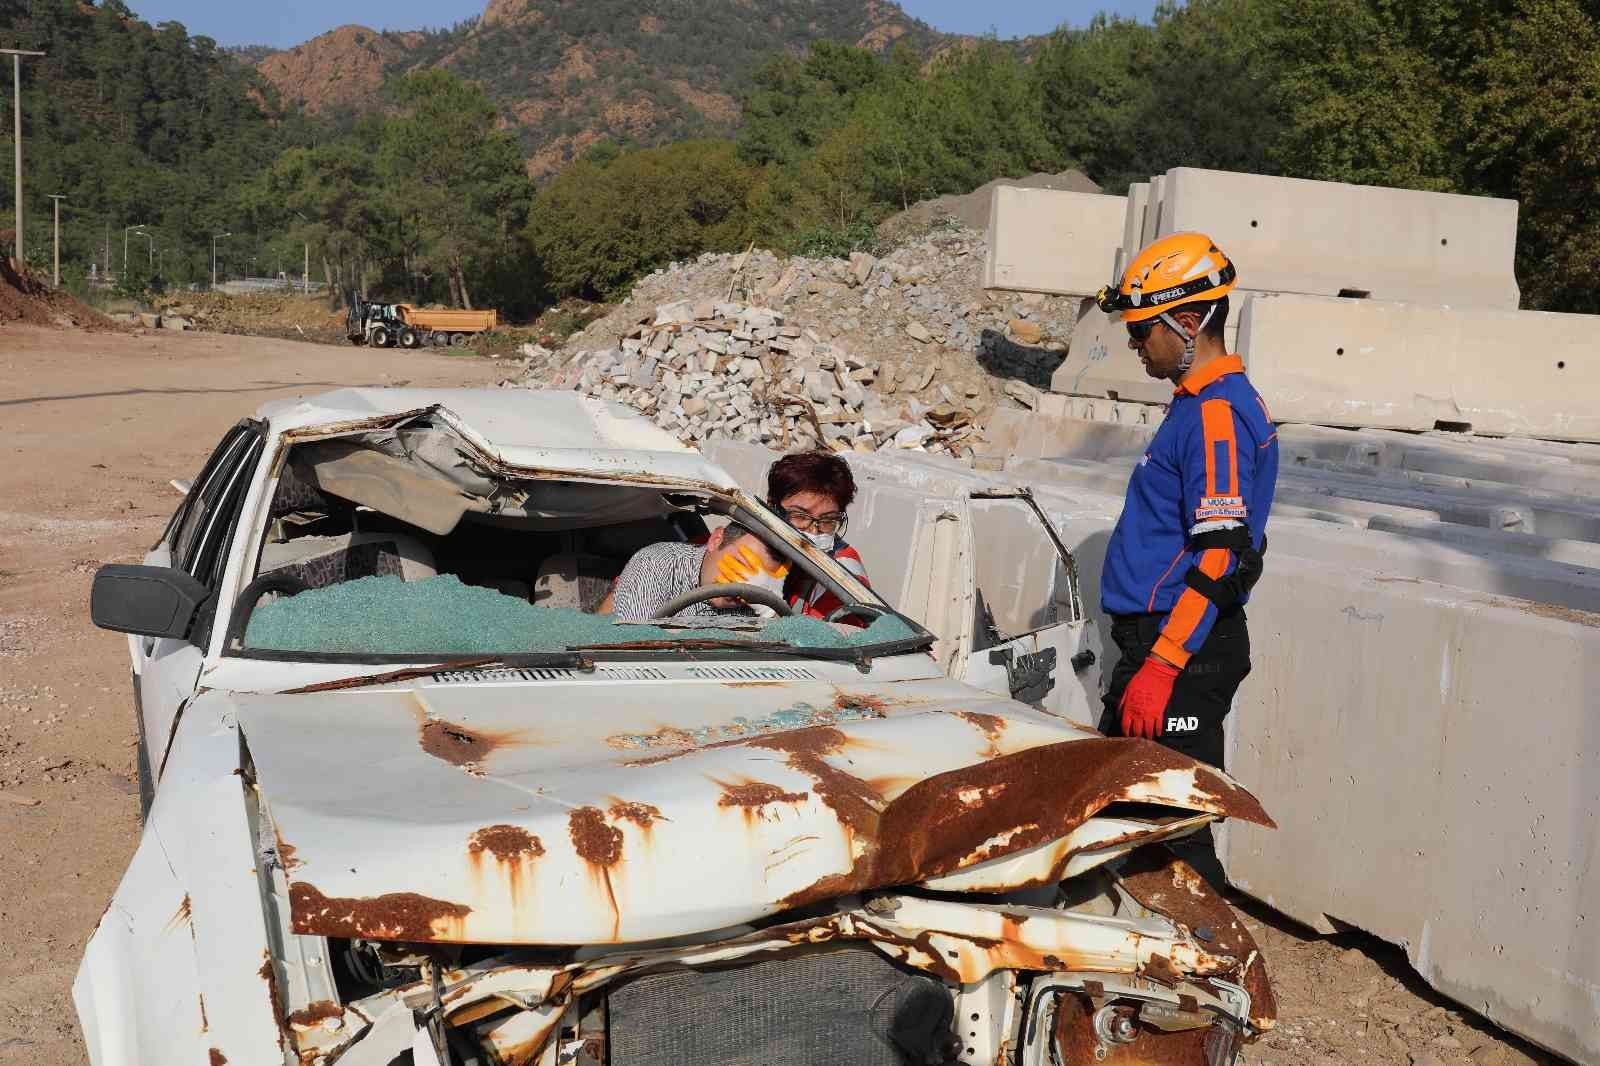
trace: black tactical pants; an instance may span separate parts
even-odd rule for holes
[[[1201,649],[1192,657],[1176,680],[1157,742],[1209,765],[1225,770],[1223,723],[1237,689],[1250,671],[1249,639],[1244,608],[1237,607],[1219,616]],[[1127,686],[1156,643],[1163,616],[1158,614],[1113,616],[1112,637],[1121,653],[1105,695],[1100,730],[1108,736],[1122,736],[1120,703]],[[1209,825],[1198,832],[1168,846],[1217,888],[1226,884]]]

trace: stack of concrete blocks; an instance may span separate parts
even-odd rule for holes
[[[1459,435],[1287,426],[1280,428],[1283,469],[1264,576],[1250,604],[1253,667],[1228,722],[1228,769],[1260,797],[1281,828],[1224,826],[1219,847],[1234,885],[1322,932],[1352,925],[1404,946],[1415,969],[1436,989],[1530,1040],[1575,1061],[1600,1062],[1600,956],[1593,927],[1600,910],[1600,839],[1593,812],[1600,809],[1600,447]],[[1129,474],[1155,427],[1039,416],[1019,411],[1004,414],[989,428],[1003,452],[978,471],[932,457],[882,454],[848,456],[860,489],[849,534],[879,589],[893,603],[922,604],[930,593],[916,587],[905,547],[920,540],[908,523],[932,522],[960,510],[956,501],[999,484],[1029,485],[1078,562],[1084,605],[1096,616],[1103,648],[1113,648],[1099,605],[1098,577]],[[1015,581],[974,574],[968,579],[1032,591],[1033,600],[996,597],[1015,618],[1043,617],[1061,595],[1025,562],[1037,554],[1007,540],[992,565],[1016,567]],[[733,442],[714,442],[707,453],[757,492],[773,453]]]
[[[1514,201],[1180,168],[1130,187],[1121,233],[1112,245],[1098,215],[1062,194],[1039,189],[1029,200],[996,197],[990,258],[1007,266],[985,278],[995,288],[1091,294],[1146,243],[1177,231],[1200,230],[1210,234],[1237,265],[1240,278],[1227,333],[1277,420],[1309,424],[1418,430],[1445,428],[1495,435],[1600,442],[1600,355],[1593,317],[1521,311],[1513,268],[1517,207]],[[1052,392],[1101,401],[1094,416],[1124,422],[1142,420],[1130,405],[1165,404],[1171,387],[1148,377],[1128,347],[1125,329],[1091,306],[1081,315],[1068,356],[1054,375]],[[1070,233],[1074,241],[1049,248],[1036,232]],[[1098,277],[1080,264],[1101,261]],[[1060,216],[1082,214],[1077,224]]]
[[[1133,252],[1157,237],[1185,230],[1207,231],[1239,266],[1228,337],[1279,424],[1282,464],[1265,575],[1250,605],[1254,667],[1228,723],[1229,769],[1259,794],[1282,828],[1228,827],[1221,849],[1233,883],[1295,918],[1323,931],[1350,924],[1405,946],[1413,965],[1434,987],[1542,1046],[1579,1061],[1600,1061],[1600,942],[1592,927],[1600,907],[1600,669],[1600,447],[1600,388],[1600,318],[1517,310],[1514,202],[1179,168],[1131,188],[1118,244],[1070,248],[1071,270],[1042,255],[1015,256],[1002,287],[1057,292],[1081,259],[1101,257],[1109,281]],[[1172,386],[1149,378],[1127,346],[1125,328],[1090,308],[1039,411],[996,414],[987,465],[1077,507],[1064,529],[1091,587],[1130,472],[1164,414]],[[998,203],[990,241],[1003,259],[1034,220]]]

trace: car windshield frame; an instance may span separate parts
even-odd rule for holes
[[[710,484],[687,485],[665,479],[660,482],[637,477],[571,476],[553,478],[546,473],[539,480],[568,480],[578,483],[657,489],[666,495],[695,497],[705,512],[726,517],[751,531],[770,548],[848,605],[861,605],[898,620],[910,630],[910,636],[858,645],[815,647],[763,640],[759,632],[752,632],[748,643],[723,637],[706,640],[686,630],[682,643],[649,639],[647,646],[597,644],[552,651],[493,650],[428,652],[323,651],[250,647],[244,644],[242,627],[237,640],[225,640],[220,650],[221,658],[315,665],[392,665],[404,667],[440,664],[440,670],[453,668],[450,664],[482,659],[530,668],[583,669],[600,660],[611,662],[677,662],[690,663],[803,659],[853,664],[866,669],[871,660],[928,651],[938,639],[924,625],[892,608],[870,585],[851,579],[862,595],[831,575],[809,555],[817,550],[758,499],[741,491],[731,492]],[[269,522],[264,501],[260,514],[251,516],[252,540],[239,582],[241,590],[260,575],[260,561]],[[272,466],[273,471],[282,470],[296,441],[285,440]],[[510,482],[524,478],[529,472],[512,469],[497,472]],[[240,603],[229,604],[230,631],[235,631]]]

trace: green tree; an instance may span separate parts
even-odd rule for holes
[[[1147,179],[1151,171],[1143,169],[1144,142],[1156,134],[1139,129],[1140,118],[1151,113],[1156,100],[1155,87],[1147,75],[1161,60],[1153,26],[1098,14],[1085,30],[1058,30],[1042,47],[1033,66],[1041,101],[1042,120],[1061,154],[1108,188],[1124,190],[1129,182]]]
[[[742,102],[742,122],[738,140],[740,158],[751,164],[796,164],[818,149],[831,132],[845,125],[858,98],[884,81],[887,73],[884,63],[874,53],[823,40],[813,45],[804,63],[788,55],[778,55],[757,72]]]
[[[472,308],[467,265],[507,249],[520,201],[526,200],[527,184],[520,151],[513,137],[497,128],[497,111],[482,89],[438,68],[407,75],[396,83],[392,94],[404,113],[388,121],[383,136],[383,165],[399,199],[418,219],[430,253],[444,269],[453,305]]]
[[[1481,91],[1467,94],[1461,131],[1462,155],[1471,189],[1520,199],[1518,262],[1524,302],[1534,307],[1600,314],[1600,203],[1600,32],[1595,15],[1574,0],[1523,0],[1515,16],[1498,24],[1485,51],[1467,67],[1469,83],[1483,86]]]
[[[692,141],[622,154],[605,166],[583,161],[572,165],[544,186],[533,203],[525,234],[556,296],[615,297],[638,275],[677,259],[744,246],[754,235],[756,221],[750,208],[762,182],[762,172],[743,164],[730,141]]]
[[[1449,126],[1445,122],[1449,92],[1439,65],[1412,45],[1389,5],[1366,0],[1274,0],[1271,23],[1264,35],[1266,49],[1278,59],[1278,72],[1266,93],[1283,116],[1282,130],[1270,141],[1271,169],[1292,176],[1443,191],[1455,188]]]

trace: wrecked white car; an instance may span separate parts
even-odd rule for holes
[[[1221,816],[1271,824],[1255,799],[1225,776],[1147,741],[1104,738],[1050,710],[946,678],[928,651],[935,639],[814,548],[716,466],[622,409],[564,392],[348,390],[268,407],[227,433],[143,565],[104,567],[92,591],[95,623],[130,634],[148,811],[138,851],[88,946],[73,992],[93,1064],[653,1064],[1232,1063],[1239,1045],[1273,1025],[1274,1002],[1255,944],[1224,902],[1159,844]],[[592,612],[632,552],[660,540],[694,541],[723,518],[738,520],[847,604],[833,621],[785,617],[627,625]]]

